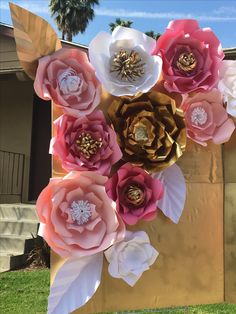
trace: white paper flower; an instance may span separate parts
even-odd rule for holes
[[[153,56],[151,55],[156,45],[156,41],[152,38],[134,29],[118,26],[111,34],[104,32],[100,32],[91,42],[89,46],[89,58],[96,71],[97,77],[103,85],[107,92],[116,96],[129,95],[134,95],[139,92],[148,92],[155,84],[158,80],[161,72],[162,64],[162,59],[158,56]]]
[[[108,271],[112,277],[119,278],[123,279],[125,282],[131,286],[134,286],[144,271],[148,270],[150,266],[154,263],[159,254],[155,249],[151,246],[149,238],[146,232],[142,231],[136,232],[132,232],[126,231],[126,236],[124,240],[114,245],[105,251],[105,255],[109,263]]]
[[[227,107],[226,109],[228,113],[232,116],[236,117],[236,61],[228,60],[222,61],[222,65],[220,71],[220,80],[218,86],[219,90],[223,93],[225,100],[227,103]]]

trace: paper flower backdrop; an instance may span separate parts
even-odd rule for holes
[[[175,163],[185,152],[187,136],[205,147],[210,140],[219,145],[229,140],[236,126],[229,115],[236,116],[236,61],[222,61],[224,56],[220,42],[210,28],[201,29],[196,20],[180,20],[170,22],[164,34],[156,41],[139,31],[118,26],[111,34],[100,32],[89,45],[89,57],[78,49],[60,49],[55,52],[55,45],[45,53],[37,54],[31,65],[32,69],[25,68],[31,76],[35,73],[35,90],[39,97],[52,100],[55,105],[62,109],[62,115],[54,122],[55,130],[50,147],[51,154],[57,156],[62,166],[68,173],[65,177],[53,178],[40,195],[37,202],[38,215],[42,224],[41,234],[56,253],[67,259],[58,271],[50,292],[48,313],[69,313],[85,304],[95,293],[100,283],[104,253],[109,264],[108,269],[111,276],[122,279],[132,287],[155,262],[158,255],[157,248],[152,247],[148,234],[141,230],[132,232],[129,225],[136,225],[136,231],[141,220],[148,224],[150,220],[158,219],[158,211],[162,211],[164,215],[170,219],[168,223],[178,223],[183,210],[186,194],[185,182],[181,170]],[[100,96],[102,88],[115,96],[108,106],[103,106]],[[29,46],[35,43],[37,52],[38,41],[30,34]],[[50,47],[49,42],[54,35],[47,37],[46,44]],[[18,39],[19,48],[22,42]]]

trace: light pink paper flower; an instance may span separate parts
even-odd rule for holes
[[[91,113],[98,104],[99,104],[101,91],[100,84],[95,76],[95,72],[92,66],[89,62],[86,53],[76,49],[69,49],[63,48],[50,55],[39,59],[39,63],[34,84],[35,91],[40,98],[47,100],[52,100],[55,104],[63,109],[68,114],[76,116],[85,115]]]
[[[107,181],[106,185],[106,189],[108,196],[116,202],[117,207],[117,211],[123,219],[125,223],[132,225],[136,224],[140,220],[144,220],[149,221],[155,219],[157,214],[157,209],[156,202],[162,197],[163,191],[163,187],[161,182],[157,179],[153,179],[147,172],[142,169],[138,167],[133,166],[127,162]]]
[[[158,39],[156,49],[154,53],[162,56],[163,62],[163,76],[165,88],[170,92],[187,93],[198,90],[209,90],[216,85],[219,79],[219,68],[224,55],[220,42],[210,28],[201,29],[197,21],[193,20],[184,19],[170,22],[164,34]]]
[[[116,140],[116,134],[107,124],[103,114],[100,110],[94,112],[87,116],[82,116],[77,118],[67,115],[63,115],[57,119],[54,123],[56,127],[56,136],[51,140],[50,151],[53,154],[58,156],[62,162],[62,166],[66,171],[77,170],[85,171],[84,170],[96,171],[104,175],[109,175],[111,168],[111,166],[121,159],[122,155],[118,144]]]
[[[221,93],[217,89],[213,89],[211,92],[203,93],[198,93],[191,97],[188,97],[184,102],[181,107],[185,112],[185,118],[187,130],[187,135],[196,142],[206,147],[208,140],[212,140],[215,144],[221,144],[228,141],[235,128],[233,120],[229,118],[227,112],[223,106]]]
[[[121,219],[116,213],[114,206],[114,202],[107,196],[104,186],[108,178],[95,173],[89,172],[71,172],[66,177],[52,179],[48,185],[41,193],[37,201],[36,206],[40,221],[45,225],[43,231],[43,236],[51,248],[58,254],[63,257],[81,257],[90,255],[104,250],[118,241],[122,240],[125,235],[125,226]]]

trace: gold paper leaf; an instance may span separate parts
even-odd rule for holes
[[[14,33],[16,44],[16,48],[19,60],[24,70],[30,78],[34,79],[35,77],[39,58],[50,54],[61,48],[61,43],[56,33],[47,21],[23,8],[12,3],[10,3],[10,8],[14,29]]]

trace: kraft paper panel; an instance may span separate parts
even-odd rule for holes
[[[166,218],[160,212],[158,217],[155,221],[148,223],[140,223],[131,230],[144,230],[149,234],[152,245],[157,248],[160,254],[155,263],[149,271],[145,272],[141,278],[133,288],[128,286],[123,280],[111,278],[107,271],[107,262],[104,262],[103,275],[100,287],[92,299],[81,309],[74,312],[78,314],[83,313],[96,313],[103,312],[166,307],[197,304],[204,303],[214,303],[223,302],[224,298],[223,240],[223,183],[212,184],[204,183],[189,183],[188,186],[186,207],[181,218],[180,223],[176,225]],[[52,279],[61,261],[59,257],[54,254],[52,256]]]

